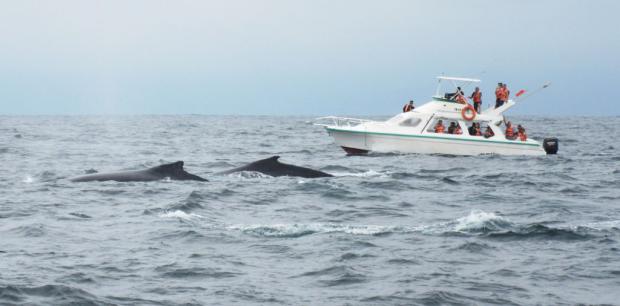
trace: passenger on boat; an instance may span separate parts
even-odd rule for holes
[[[510,91],[507,87],[507,84],[504,83],[503,86],[503,93],[504,103],[506,103],[508,101],[510,93]]]
[[[462,134],[462,130],[459,124],[457,123],[453,134],[460,135]]]
[[[460,103],[461,104],[467,104],[467,100],[463,94],[458,93],[456,96],[456,102]]]
[[[475,122],[468,128],[468,130],[469,134],[473,136],[481,136],[480,131],[479,124]]]
[[[500,82],[496,88],[495,92],[496,98],[496,103],[495,108],[497,108],[503,105],[503,84]]]
[[[490,127],[491,126],[487,126],[486,130],[485,131],[484,136],[485,138],[489,138],[494,136],[494,133]]]
[[[482,94],[478,87],[476,87],[474,91],[469,98],[473,100],[474,106],[474,108],[478,114],[480,111],[482,103]]]
[[[505,133],[506,139],[511,140],[515,140],[517,137],[514,132],[514,130],[510,121],[509,120],[506,124],[506,129]]]
[[[461,87],[457,87],[457,90],[453,93],[446,93],[445,96],[446,99],[454,101],[457,99],[458,95],[464,95],[464,93],[461,89]]]
[[[456,123],[455,122],[451,122],[448,128],[448,134],[454,134],[454,131],[456,127]]]
[[[408,104],[405,104],[403,108],[403,112],[409,112],[413,110],[414,109],[415,109],[414,101],[412,100],[410,100]]]
[[[520,125],[518,125],[518,137],[520,140],[521,141],[527,141],[527,135],[524,128]]]
[[[445,128],[443,124],[442,120],[438,120],[438,121],[435,127],[434,128],[435,133],[444,133]]]

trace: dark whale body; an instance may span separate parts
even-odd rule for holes
[[[253,162],[244,166],[219,173],[222,174],[227,174],[242,171],[253,171],[276,177],[283,176],[291,176],[307,178],[332,177],[332,175],[324,172],[302,167],[282,163],[278,161],[279,156],[274,156],[269,158]]]
[[[161,165],[143,170],[118,172],[112,173],[93,174],[77,177],[70,180],[74,182],[107,181],[111,180],[121,182],[137,182],[154,181],[169,178],[172,180],[186,180],[207,181],[207,180],[198,176],[186,172],[183,168],[184,162],[182,161],[177,161],[177,162]]]

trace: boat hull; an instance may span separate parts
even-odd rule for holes
[[[518,140],[498,140],[462,135],[439,134],[435,135],[421,134],[397,134],[355,130],[326,127],[328,133],[333,137],[336,144],[344,148],[347,153],[357,151],[362,152],[367,151],[386,153],[390,152],[409,153],[432,154],[469,155],[491,154],[508,155],[542,155],[546,154],[541,144],[533,140],[522,142]]]

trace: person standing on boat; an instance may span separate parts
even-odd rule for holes
[[[474,108],[477,113],[480,113],[480,109],[482,104],[482,94],[478,87],[477,86],[472,94],[471,93],[470,99],[472,99],[474,104]]]
[[[510,92],[508,88],[507,89],[507,84],[504,83],[503,86],[503,104],[507,103],[507,102],[509,98]]]
[[[414,108],[415,110],[414,101],[412,100],[410,100],[408,104],[405,104],[403,108],[403,112],[409,112],[413,110]]]
[[[496,98],[496,103],[495,108],[497,108],[503,105],[503,84],[500,82],[496,88],[495,92]]]

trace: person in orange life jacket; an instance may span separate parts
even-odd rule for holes
[[[482,94],[478,87],[476,87],[474,91],[469,98],[473,100],[474,105],[474,109],[475,109],[477,113],[480,113],[480,109],[482,104]]]
[[[443,124],[442,120],[438,120],[438,121],[435,127],[434,128],[435,133],[444,133],[445,128]]]
[[[496,101],[495,108],[497,108],[503,105],[503,84],[500,82],[496,88],[495,93],[496,97]]]
[[[405,104],[403,108],[403,112],[409,112],[413,110],[414,108],[415,110],[414,101],[412,100],[410,100],[408,104]]]
[[[504,83],[503,86],[503,96],[502,94],[503,102],[502,104],[508,103],[507,102],[509,98],[510,92],[508,88],[507,89],[507,84]]]
[[[516,139],[516,137],[510,121],[509,120],[506,124],[506,129],[505,133],[506,139],[512,140]]]
[[[485,131],[484,136],[485,138],[489,138],[494,136],[494,133],[490,127],[491,126],[487,126],[486,130]]]
[[[460,125],[457,123],[455,128],[453,134],[460,135],[462,134],[462,131]]]
[[[455,122],[451,122],[448,128],[448,134],[454,134],[454,131],[456,127],[456,123]]]
[[[518,137],[520,140],[521,141],[527,141],[527,134],[525,133],[525,129],[520,125],[518,125]]]

